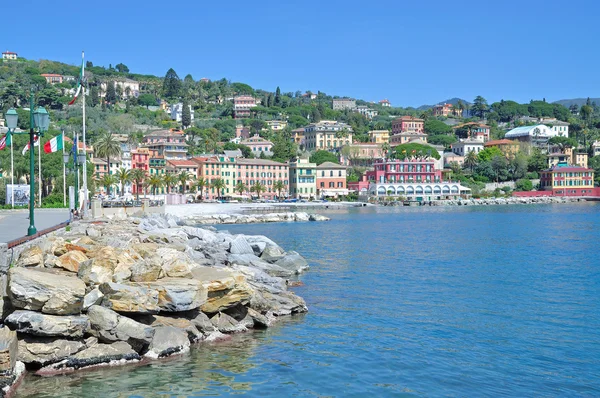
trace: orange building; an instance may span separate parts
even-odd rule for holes
[[[321,197],[337,197],[349,194],[346,184],[346,167],[341,165],[330,162],[324,162],[316,167],[316,174],[317,194]]]
[[[445,104],[440,104],[433,106],[432,111],[433,116],[441,116],[445,117],[449,116],[452,112],[453,108],[453,104],[443,103]]]
[[[591,196],[596,191],[594,188],[594,169],[590,169],[585,167],[569,165],[566,163],[560,163],[550,169],[542,171],[540,177],[540,189],[546,191],[551,191],[553,196]]]

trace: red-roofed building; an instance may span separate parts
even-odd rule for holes
[[[185,172],[190,176],[188,180],[184,191],[189,191],[194,180],[196,178],[199,166],[197,162],[190,160],[166,160],[167,172],[172,173],[179,175],[180,173]]]
[[[18,54],[14,52],[8,51],[2,53],[2,59],[12,60],[16,60],[18,58]]]
[[[379,101],[379,104],[384,107],[391,107],[391,104],[389,100],[388,99],[384,99],[384,100]]]
[[[600,188],[594,188],[594,169],[578,166],[569,165],[565,163],[560,163],[550,169],[542,171],[540,175],[540,190],[550,193],[553,196],[600,196]]]
[[[63,76],[59,74],[50,74],[46,73],[48,74],[41,74],[41,76],[45,78],[47,83],[52,84],[59,84],[63,82]]]
[[[453,104],[443,103],[445,104],[440,104],[433,106],[432,111],[433,116],[441,116],[445,117],[449,116],[452,112],[453,108]]]

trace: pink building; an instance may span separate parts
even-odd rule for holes
[[[239,158],[235,160],[235,169],[237,173],[236,180],[236,184],[242,182],[250,191],[250,195],[255,196],[256,194],[251,191],[251,188],[258,183],[262,184],[265,188],[265,192],[261,193],[261,198],[270,199],[276,199],[279,194],[281,198],[287,197],[289,192],[289,168],[287,164],[277,162],[265,159],[251,159]],[[275,181],[282,181],[284,188],[279,192],[275,187]]]
[[[411,116],[403,116],[396,119],[392,122],[392,135],[403,133],[424,133],[424,120]]]
[[[450,115],[451,114],[453,109],[453,105],[452,104],[444,103],[445,104],[440,104],[433,106],[432,111],[433,116],[442,116],[446,117]]]
[[[264,152],[265,154],[270,156],[272,153],[273,142],[266,140],[258,135],[259,134],[254,134],[251,138],[241,141],[240,144],[247,146],[251,149],[253,154],[257,157]]]
[[[250,136],[250,130],[249,128],[238,125],[236,128],[235,137],[241,139],[248,139]]]
[[[251,109],[257,106],[257,102],[255,98],[251,96],[247,95],[242,95],[234,97],[234,116],[236,119],[243,118],[249,118],[251,115]]]

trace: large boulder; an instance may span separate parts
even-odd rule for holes
[[[189,351],[190,343],[187,333],[183,330],[172,326],[160,326],[155,328],[156,330],[151,343],[146,354],[149,358],[156,358],[165,357],[177,353]]]
[[[44,366],[61,361],[77,353],[86,348],[85,344],[79,341],[49,338],[31,337],[27,337],[19,340],[18,353],[18,360],[27,364],[38,366]]]
[[[164,278],[154,282],[131,284],[138,286],[144,286],[158,292],[158,307],[161,311],[170,312],[178,312],[192,310],[198,308],[206,302],[208,290],[204,284],[200,281],[195,279],[175,278]]]
[[[230,243],[229,252],[232,254],[254,254],[254,250],[246,240],[243,235],[237,235]]]
[[[140,286],[127,285],[109,282],[101,284],[99,288],[103,295],[102,305],[115,311],[123,313],[133,313],[148,314],[159,312],[158,299],[158,291]]]
[[[159,248],[156,253],[163,261],[162,268],[165,275],[169,277],[184,277],[186,278],[191,276],[190,271],[191,267],[190,266],[192,262],[190,258],[184,253],[172,248]]]
[[[191,323],[201,332],[208,334],[217,330],[215,326],[212,323],[209,317],[203,312],[199,311],[195,317],[191,319]]]
[[[16,308],[38,311],[49,314],[64,315],[77,314],[81,312],[85,293],[85,284],[77,277],[54,273],[49,270],[24,268],[17,267],[9,269],[8,294],[12,304]]]
[[[241,325],[232,317],[224,313],[217,313],[210,319],[212,324],[222,333],[233,333],[245,331],[248,329],[245,326]]]
[[[100,305],[104,296],[102,292],[96,287],[86,294],[84,297],[83,309],[86,310],[93,305]]]
[[[285,256],[285,252],[280,247],[276,246],[267,246],[263,251],[260,257],[262,260],[268,262],[273,263],[281,259]]]
[[[296,274],[294,271],[284,268],[278,265],[269,263],[254,255],[246,254],[244,255],[230,255],[229,260],[230,264],[235,265],[242,265],[254,267],[259,269],[274,277],[288,278]]]
[[[135,249],[138,254],[143,258],[147,258],[155,255],[158,248],[158,244],[149,242],[147,243],[140,243],[135,245]]]
[[[145,350],[151,342],[154,334],[154,329],[148,326],[121,315],[107,308],[100,306],[93,306],[88,309],[88,316],[91,326],[90,333],[102,342],[109,343],[117,341],[125,341],[138,352]]]
[[[149,315],[136,318],[138,321],[156,328],[158,327],[165,326],[173,327],[185,331],[190,342],[194,343],[203,339],[203,335],[191,320],[184,317],[176,315],[172,316],[158,315]]]
[[[309,269],[308,262],[298,253],[294,251],[289,251],[284,257],[279,260],[275,262],[276,265],[294,272],[294,273],[299,274],[308,269]]]
[[[22,251],[16,263],[16,267],[30,267],[43,266],[44,262],[44,255],[42,249],[38,246],[32,246]]]
[[[80,266],[78,275],[87,285],[96,285],[107,282],[112,282],[114,271],[118,264],[117,254],[114,248],[108,246],[104,246],[93,250],[88,251],[87,256],[91,258],[91,260],[83,262]]]
[[[203,312],[210,313],[214,313],[231,307],[240,303],[244,304],[248,302],[252,296],[253,290],[242,275],[233,273],[229,271],[206,267],[197,267],[192,270],[193,277],[202,282],[208,292],[208,300],[200,307]]]
[[[159,277],[162,270],[162,266],[160,257],[156,256],[147,256],[145,259],[138,261],[130,267],[131,273],[130,281],[135,282],[149,282],[156,281]]]
[[[288,291],[283,291],[276,293],[265,291],[256,291],[250,302],[250,307],[258,312],[263,313],[269,312],[277,316],[290,315],[290,314],[306,312],[308,310],[306,304],[302,298]]]
[[[5,327],[0,328],[0,377],[11,376],[17,359],[18,351],[18,346],[17,333]]]
[[[39,336],[56,336],[74,338],[79,338],[89,331],[90,325],[87,316],[82,315],[78,316],[60,316],[43,314],[35,311],[17,310],[8,316],[4,322],[12,329],[22,333]]]
[[[71,251],[67,252],[56,259],[54,265],[61,268],[65,269],[69,271],[77,273],[79,269],[81,263],[88,260],[88,258],[82,251],[76,250]]]

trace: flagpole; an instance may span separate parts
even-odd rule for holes
[[[14,208],[14,192],[15,188],[14,183],[14,171],[13,152],[13,138],[11,134],[11,181],[12,186],[11,193],[11,203],[13,210]]]
[[[42,184],[41,163],[41,138],[42,137],[38,136],[38,163],[39,183],[38,189],[39,201],[39,206],[41,209],[42,203]],[[34,151],[34,147],[32,150]]]
[[[65,163],[63,159],[63,205],[64,206],[66,207],[66,163]],[[62,144],[63,142],[62,149],[63,158],[64,160],[64,150],[65,142],[64,129],[62,132]]]
[[[83,199],[84,208],[83,213],[84,217],[88,217],[88,195],[87,174],[87,157],[86,134],[86,122],[85,109],[86,95],[84,83],[84,53],[82,50],[82,68],[81,85],[83,95],[82,102],[83,126],[82,125],[83,150],[86,157],[86,161],[83,162],[83,176],[82,176],[84,188],[84,201]]]

